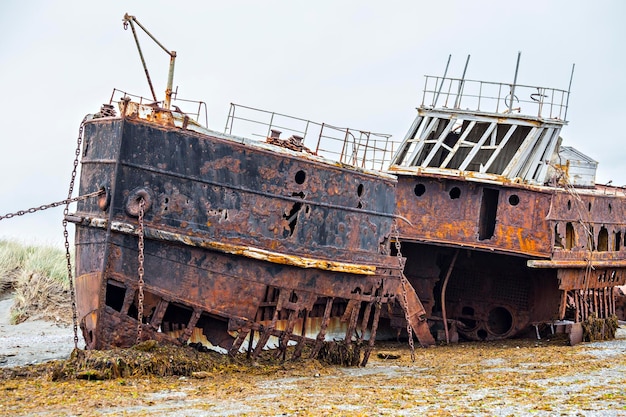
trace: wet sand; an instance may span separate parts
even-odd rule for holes
[[[0,367],[11,367],[27,365],[45,362],[51,360],[68,358],[74,347],[74,339],[72,326],[65,324],[54,317],[50,317],[46,320],[28,320],[22,323],[15,325],[10,324],[10,310],[13,303],[12,294],[5,294],[0,299]],[[85,346],[79,330],[79,349]]]

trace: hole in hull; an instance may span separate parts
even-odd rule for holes
[[[490,332],[498,336],[504,335],[512,329],[513,319],[512,315],[506,308],[502,307],[496,307],[489,312],[487,326]]]
[[[289,222],[289,233],[284,237],[288,237],[293,235],[297,223],[298,217],[298,213],[302,207],[302,203],[296,201],[292,207],[289,213],[282,216]]]
[[[479,220],[479,240],[487,240],[493,237],[495,230],[497,214],[499,191],[494,189],[484,188],[481,202]]]
[[[126,289],[122,284],[114,281],[109,280],[106,287],[105,304],[110,307],[119,312],[121,312],[124,300]]]

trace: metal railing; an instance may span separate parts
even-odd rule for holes
[[[464,79],[433,76],[426,76],[425,85],[423,93],[422,106],[429,108],[441,108],[480,112],[501,113],[515,113],[543,118],[566,120],[569,92],[564,90],[543,87],[481,81]]]
[[[319,123],[304,119],[283,114],[231,103],[224,133],[246,137],[256,137],[273,139],[270,143],[277,143],[281,140],[301,143],[305,150],[313,154],[341,163],[361,168],[376,170],[382,170],[387,168],[388,164],[399,144],[391,139],[391,135],[335,126],[324,123]]]
[[[201,101],[182,99],[176,97],[176,92],[174,92],[172,97],[171,110],[176,111],[188,116],[196,122],[202,125],[201,118],[204,119],[203,127],[208,127],[208,112],[206,102]],[[122,101],[124,97],[129,97],[134,101],[140,104],[151,105],[155,105],[161,108],[164,106],[164,101],[157,101],[133,94],[114,88],[110,98],[109,104],[118,103]]]

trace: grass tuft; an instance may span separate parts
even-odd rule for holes
[[[1,295],[14,289],[17,278],[21,271],[28,256],[29,248],[13,241],[0,240],[0,295]]]
[[[42,318],[66,323],[70,321],[71,314],[69,290],[70,290],[65,252],[58,248],[50,246],[40,246],[24,245],[11,241],[0,240],[0,295],[10,292],[14,292],[14,303],[11,310],[11,323],[16,324],[31,318]]]

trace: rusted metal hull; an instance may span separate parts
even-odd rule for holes
[[[396,199],[399,214],[410,221],[399,224],[403,255],[407,258],[405,273],[424,305],[434,333],[442,329],[443,315],[461,336],[473,340],[498,339],[512,337],[529,330],[539,332],[541,325],[548,328],[555,323],[579,323],[591,317],[608,319],[616,315],[616,305],[612,288],[626,283],[626,270],[624,244],[626,198],[622,195],[588,191],[573,192],[563,188],[474,181],[450,175],[399,175]],[[448,282],[444,287],[445,275],[449,274]]]
[[[190,338],[195,327],[203,329],[205,338],[215,346],[232,349],[236,338],[232,334],[248,333],[252,330],[277,337],[282,335],[285,328],[272,327],[271,320],[280,320],[293,330],[286,337],[299,341],[302,334],[302,323],[306,313],[306,320],[322,320],[328,302],[334,317],[343,317],[350,303],[349,315],[356,314],[369,330],[376,305],[393,301],[395,279],[386,279],[391,272],[383,269],[376,275],[359,275],[284,265],[163,241],[147,239],[145,248],[144,325],[143,338],[184,341]],[[113,232],[106,248],[101,244],[106,238],[106,230],[90,227],[78,229],[80,256],[78,262],[84,268],[91,264],[91,270],[81,269],[77,278],[77,287],[81,295],[87,293],[104,295],[104,299],[79,297],[78,311],[89,349],[133,345],[137,336],[137,281],[138,253],[135,236]],[[108,253],[107,261],[106,282],[101,282],[99,266],[103,253]],[[185,330],[184,335],[168,336],[168,331]],[[366,307],[371,315],[363,319]]]
[[[345,342],[367,342],[370,348],[374,342],[381,313],[385,304],[408,311],[414,329],[423,344],[433,344],[422,306],[412,288],[406,289],[411,297],[400,297],[402,270],[398,258],[389,256],[389,242],[395,207],[395,177],[349,168],[271,146],[247,143],[241,138],[202,134],[173,126],[161,120],[144,122],[131,112],[120,118],[107,117],[86,123],[82,162],[81,193],[104,188],[107,193],[97,201],[80,202],[76,213],[67,218],[76,224],[77,271],[76,281],[79,322],[89,349],[131,346],[140,337],[182,343],[199,339],[233,353],[245,348],[257,355],[264,347],[273,345],[284,351],[288,344],[298,343],[297,356],[308,343],[314,354],[329,335],[329,327],[339,323]],[[139,302],[143,308],[142,327],[138,332]],[[140,284],[138,269],[144,267],[144,282]],[[146,241],[142,248],[138,243],[140,234]]]

